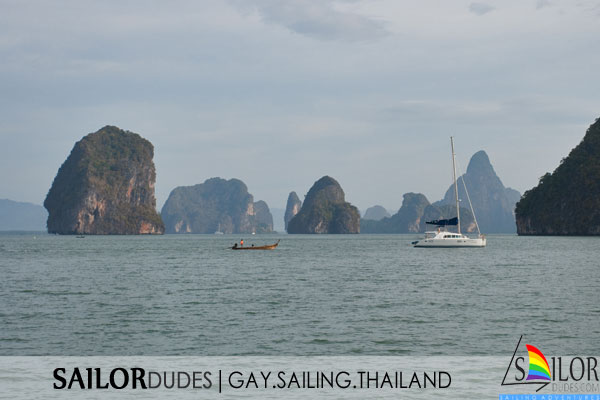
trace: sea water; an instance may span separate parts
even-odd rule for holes
[[[520,237],[513,235],[489,235],[486,249],[415,249],[410,244],[419,235],[233,235],[93,236],[80,237],[33,234],[0,235],[0,355],[5,356],[372,356],[510,356],[521,334],[556,355],[597,354],[600,331],[600,237]],[[266,245],[282,239],[275,251],[232,251],[227,248],[244,237],[245,245]]]

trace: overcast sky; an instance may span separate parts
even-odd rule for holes
[[[266,200],[271,207],[284,208],[288,193],[295,189],[301,198],[319,177],[328,174],[340,181],[348,200],[362,209],[377,203],[397,211],[404,192],[423,192],[432,202],[441,198],[451,181],[449,135],[455,136],[458,158],[464,172],[471,154],[485,149],[504,184],[522,192],[534,186],[540,176],[554,168],[582,138],[586,129],[600,114],[600,1],[583,0],[414,1],[376,0],[85,1],[0,1],[0,198],[42,203],[56,173],[77,140],[109,123],[140,134],[154,144],[157,173],[156,193],[159,209],[175,186],[196,184],[215,176],[243,179],[256,199]]]

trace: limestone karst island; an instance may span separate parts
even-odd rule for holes
[[[303,233],[306,234],[327,234],[360,233],[360,215],[356,207],[345,201],[345,195],[339,183],[334,179],[328,176],[325,176],[316,181],[307,194],[300,210],[288,223],[288,233],[297,234]]]
[[[538,185],[525,193],[516,206],[516,220],[518,235],[600,235],[600,119],[597,119],[588,129],[583,139],[560,163],[553,173],[548,173],[541,177]]]
[[[44,202],[47,214],[38,206],[6,200],[0,200],[0,223],[18,230],[18,221],[30,221],[25,227],[32,229],[43,224],[45,217],[48,232],[59,234],[104,234],[225,233],[273,233],[273,217],[266,202],[257,201],[240,179],[211,178],[200,184],[178,187],[172,190],[160,213],[156,212],[154,146],[138,134],[112,126],[106,126],[78,141],[58,171]],[[470,199],[483,233],[517,233],[521,235],[600,235],[600,120],[596,120],[588,129],[583,139],[560,164],[553,173],[546,173],[536,186],[522,196],[515,190],[505,186],[497,175],[486,152],[480,150],[471,157],[466,173],[460,178],[469,185]],[[391,216],[383,206],[371,206],[361,220],[358,209],[347,201],[343,189],[333,177],[325,176],[315,182],[302,201],[296,192],[290,192],[283,217],[286,231],[291,234],[416,233],[425,231],[427,220],[452,218],[455,214],[452,186],[448,189],[443,199],[432,203],[421,193],[405,193],[399,210]],[[461,223],[465,233],[475,230],[473,214],[461,205]],[[466,194],[459,184],[459,198],[465,200]]]
[[[515,226],[514,207],[520,196],[519,192],[505,186],[497,175],[485,151],[479,151],[472,156],[466,172],[459,180],[466,182],[477,218],[482,231],[488,233],[513,233],[517,230]],[[451,218],[456,215],[454,203],[454,188],[450,185],[443,199],[432,203],[421,193],[404,193],[402,204],[398,212],[390,217],[374,218],[365,218],[361,220],[361,233],[417,233],[426,231],[426,221]],[[476,227],[473,215],[468,207],[468,202],[466,208],[460,207],[462,229],[466,232],[474,232]],[[465,186],[459,185],[459,199],[466,199]]]
[[[284,217],[284,226],[286,231],[288,230],[288,226],[289,222],[300,210],[302,206],[302,203],[299,198],[295,191],[293,191],[289,194],[286,206]]]
[[[89,134],[75,144],[70,154],[59,170],[44,202],[44,206],[48,211],[47,229],[49,233],[68,234],[164,234],[164,225],[156,210],[156,204],[154,188],[156,175],[153,161],[154,149],[152,144],[137,134],[111,126],[106,126],[97,132]]]
[[[161,214],[165,224],[167,233],[195,233],[206,234],[218,232],[227,233],[269,233],[273,231],[273,219],[267,203],[263,201],[254,202],[254,197],[248,192],[248,188],[241,180],[235,179],[226,180],[219,178],[210,178],[203,183],[192,186],[178,187],[172,191],[162,209]]]

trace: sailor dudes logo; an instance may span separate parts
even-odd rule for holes
[[[523,354],[521,345],[523,336],[521,336],[513,354],[501,384],[502,386],[523,385],[537,385],[536,393],[552,383],[551,390],[555,392],[569,393],[587,391],[598,391],[600,388],[598,370],[598,362],[596,357],[546,357],[539,347],[529,344],[524,344],[527,351],[527,358]]]

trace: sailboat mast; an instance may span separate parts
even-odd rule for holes
[[[451,145],[452,155],[453,175],[453,179],[455,194],[456,206],[456,210],[458,222],[457,227],[457,231],[460,235],[461,232],[460,219],[459,205],[459,201],[457,183],[456,173],[455,156],[453,138],[451,135]]]

